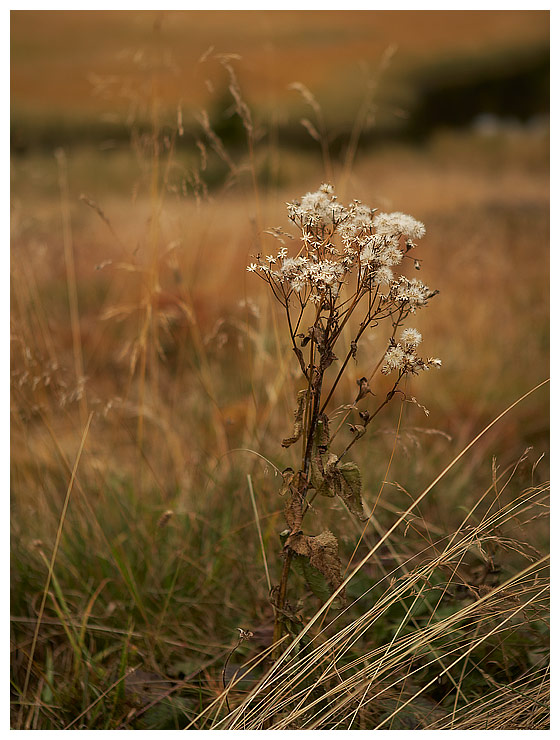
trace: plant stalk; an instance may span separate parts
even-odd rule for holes
[[[307,431],[307,439],[302,462],[303,482],[297,493],[303,502],[306,496],[309,485],[309,473],[313,451],[313,440],[315,439],[320,412],[320,404],[323,381],[326,365],[324,359],[331,351],[330,341],[328,335],[331,325],[332,313],[327,322],[326,332],[327,336],[324,342],[323,353],[317,367],[311,360],[308,377],[311,388],[310,400],[312,405],[311,417]],[[277,643],[281,639],[284,624],[287,588],[291,564],[293,557],[292,551],[288,549],[284,554],[284,562],[275,607],[275,621],[273,637],[273,642]],[[310,357],[313,358],[313,339],[310,351]],[[305,507],[303,515],[308,511],[309,507]],[[319,317],[317,315],[316,324]]]

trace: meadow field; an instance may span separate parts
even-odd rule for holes
[[[12,729],[547,729],[549,725],[548,493],[549,460],[549,133],[546,116],[548,13],[538,11],[248,12],[12,11],[11,310],[11,695]],[[398,324],[374,321],[362,334],[355,316],[341,328],[340,342],[348,348],[357,331],[361,342],[324,369],[326,440],[314,437],[310,398],[321,393],[301,373],[322,350],[316,336],[320,313],[292,341],[283,306],[247,266],[284,248],[294,257],[303,246],[285,205],[325,184],[331,182],[341,204],[359,200],[382,213],[405,212],[424,224],[427,231],[398,270],[439,292],[405,322],[422,333],[422,356],[441,358],[441,369],[404,374],[398,394],[391,373],[378,373]],[[296,514],[295,474],[349,448],[347,496],[316,493],[322,484],[301,488],[305,522]],[[322,533],[336,543],[335,574],[300,548]],[[294,411],[300,390],[307,390],[302,444],[281,445],[294,431]],[[365,377],[371,393],[355,395]],[[293,346],[306,353],[302,368]],[[339,295],[352,298],[348,280]]]

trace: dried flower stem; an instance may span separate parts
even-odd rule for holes
[[[247,269],[268,283],[273,295],[284,308],[291,343],[307,386],[299,392],[293,435],[282,442],[285,448],[302,438],[300,470],[284,480],[283,493],[289,493],[285,511],[287,526],[282,571],[274,602],[275,610],[274,642],[280,641],[291,612],[287,600],[289,574],[294,557],[304,558],[313,572],[318,571],[335,590],[342,581],[337,539],[329,531],[313,536],[303,534],[302,522],[317,494],[340,497],[351,512],[364,519],[361,495],[361,476],[355,463],[341,461],[371,423],[392,399],[404,377],[442,364],[436,357],[424,360],[416,354],[422,337],[414,328],[404,329],[398,342],[395,335],[407,318],[436,294],[416,279],[394,278],[392,268],[400,264],[414,246],[412,239],[420,239],[425,233],[424,225],[403,213],[378,213],[356,200],[347,207],[339,205],[331,185],[324,185],[317,191],[287,205],[289,217],[300,230],[301,245],[295,257],[289,257],[287,248],[282,247],[276,255],[257,256]],[[344,375],[366,329],[377,327],[386,320],[393,324],[387,350],[369,377],[358,379],[359,391],[333,436],[329,432],[328,406]],[[357,404],[373,393],[368,384],[379,369],[385,374],[395,371],[397,376],[392,388],[373,412],[361,409],[359,423],[349,424],[353,437],[338,455],[332,452],[332,443],[351,412],[358,409]],[[330,366],[338,360],[334,350],[342,342],[343,332],[361,305],[366,307],[328,392],[323,393],[325,376]],[[299,330],[304,317],[311,312],[313,317],[305,334]],[[302,349],[308,345],[308,363]],[[347,288],[353,275],[353,289]],[[347,298],[344,290],[352,290]]]

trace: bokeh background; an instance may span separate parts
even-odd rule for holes
[[[549,110],[549,15],[547,11],[11,11],[12,544],[13,548],[14,672],[21,689],[46,570],[43,552],[51,552],[71,471],[86,427],[87,437],[56,563],[69,620],[88,611],[91,623],[117,629],[133,615],[136,648],[154,670],[184,675],[228,645],[237,622],[267,625],[270,610],[257,542],[246,549],[255,524],[245,476],[251,474],[270,561],[276,567],[282,516],[274,469],[298,462],[279,445],[288,430],[299,380],[280,315],[258,280],[244,271],[253,254],[278,247],[267,228],[289,228],[284,203],[332,180],[342,201],[357,198],[379,209],[405,211],[426,224],[427,235],[416,251],[422,262],[421,280],[441,292],[418,318],[427,354],[442,357],[443,369],[413,379],[408,391],[431,412],[408,403],[396,437],[398,409],[390,411],[356,457],[364,477],[364,497],[372,506],[392,459],[379,507],[380,523],[388,522],[496,415],[548,376]],[[542,387],[496,425],[426,501],[422,514],[438,533],[463,517],[463,508],[491,483],[493,465],[506,467],[532,448],[519,471],[519,489],[548,476],[548,396]],[[66,660],[67,640],[56,607],[49,602],[36,654],[38,661]],[[359,378],[384,349],[387,336],[371,336],[337,399],[347,404]],[[537,523],[531,536],[542,547],[547,529]],[[161,538],[156,524],[165,511],[173,512]],[[99,650],[108,649],[97,631],[90,639]],[[44,724],[48,711],[24,721]],[[357,532],[347,531],[349,553]]]

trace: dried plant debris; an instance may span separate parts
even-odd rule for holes
[[[289,447],[300,439],[303,431],[303,418],[306,402],[307,390],[302,390],[298,392],[297,401],[297,405],[294,414],[294,422],[293,433],[291,437],[282,440],[282,447]]]
[[[361,475],[357,465],[353,462],[346,462],[338,466],[338,470],[340,474],[340,489],[335,491],[352,514],[354,514],[362,521],[368,520],[363,511],[363,505],[361,493],[362,487]]]
[[[300,530],[303,517],[303,498],[301,494],[294,485],[291,490],[291,496],[286,501],[284,512],[286,522],[290,532],[296,532]]]
[[[300,533],[292,534],[287,538],[285,547],[295,555],[293,562],[294,567],[305,579],[309,587],[316,596],[324,602],[340,587],[343,581],[342,567],[338,552],[338,541],[332,532],[326,530],[316,536],[311,536]],[[340,600],[344,601],[344,594],[342,591],[339,596]]]
[[[338,457],[332,453],[322,453],[319,447],[312,460],[312,470],[311,485],[319,495],[330,497],[338,496],[343,502],[350,512],[355,515],[363,522],[367,519],[363,510],[361,474],[357,465],[353,462],[340,463]]]

